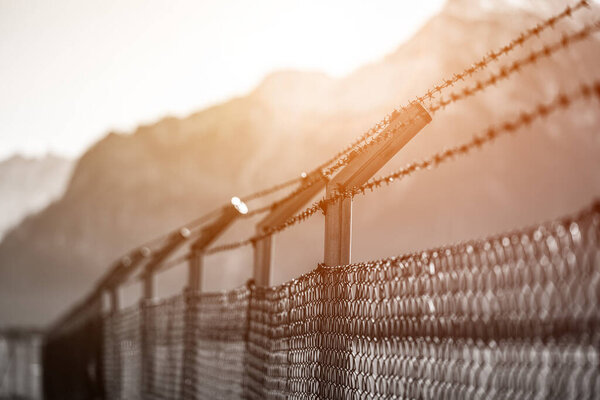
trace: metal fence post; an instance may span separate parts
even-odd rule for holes
[[[111,338],[111,349],[106,349],[103,351],[110,351],[112,360],[112,381],[115,387],[111,387],[106,393],[112,395],[118,395],[120,399],[122,388],[122,364],[120,348],[120,344],[118,340],[118,335],[115,328],[115,320],[119,312],[120,306],[119,287],[113,287],[109,289],[110,311],[110,326],[108,327]],[[109,378],[105,376],[105,380]]]
[[[413,103],[402,112],[396,113],[385,130],[378,135],[382,137],[351,160],[327,185],[326,199],[341,193],[346,190],[364,184],[378,171],[425,126],[430,122],[431,118],[425,109],[419,103]],[[327,266],[333,266],[349,264],[351,260],[352,198],[340,198],[326,206],[324,254],[324,261]]]
[[[155,295],[154,286],[154,276],[157,269],[174,251],[184,244],[190,235],[190,231],[186,228],[182,228],[179,232],[172,234],[161,248],[153,253],[153,257],[144,268],[143,277],[143,293],[140,306],[141,310],[140,328],[141,330],[141,388],[142,398],[149,398],[154,391],[154,372],[155,367],[154,352],[154,336],[155,331],[153,318],[154,310],[154,299]]]
[[[351,359],[340,360],[329,357],[329,350],[333,347],[337,350],[345,348],[350,350],[352,346],[348,335],[340,335],[335,325],[329,323],[337,315],[331,315],[333,308],[330,304],[351,300],[349,290],[335,290],[334,286],[343,284],[334,279],[331,272],[327,272],[326,268],[350,264],[351,260],[352,201],[351,197],[339,197],[334,201],[330,200],[346,190],[364,184],[379,170],[425,126],[431,121],[431,117],[420,104],[414,103],[401,112],[397,112],[375,142],[350,160],[347,166],[331,179],[326,188],[324,255],[325,268],[321,269],[323,289],[321,296],[323,314],[320,323],[320,353],[319,358],[320,372],[319,397],[339,397],[341,393],[334,392],[326,378],[328,374],[327,369],[347,369]],[[328,339],[328,335],[343,342],[331,343]],[[338,298],[333,298],[335,292],[340,294]],[[338,364],[345,365],[330,365],[337,360]]]
[[[337,201],[327,206],[325,216],[325,229],[324,262],[326,266],[333,266],[349,264],[351,259],[352,214],[352,199],[344,198]],[[335,185],[327,185],[326,197],[329,197],[337,191]]]
[[[153,311],[154,289],[154,274],[151,268],[146,268],[143,279],[143,293],[140,305],[141,309],[140,330],[141,328],[141,394],[143,399],[150,398],[154,389],[153,385],[154,375],[154,360],[153,339],[152,335],[154,332]]]
[[[272,255],[272,236],[268,236],[253,242],[254,250],[253,279],[255,283],[260,286],[268,286],[270,282]],[[257,228],[257,234],[261,236],[264,232],[261,228]]]
[[[218,238],[239,216],[241,212],[236,207],[232,206],[224,208],[218,218],[211,224],[203,228],[201,234],[191,246],[192,254],[189,261],[188,268],[188,281],[184,291],[185,307],[184,316],[185,320],[184,325],[184,347],[183,351],[181,388],[180,391],[182,400],[191,400],[196,398],[198,384],[196,372],[196,344],[195,339],[199,297],[202,287],[203,265],[204,250]],[[235,203],[239,206],[241,203],[238,198]]]
[[[242,388],[243,398],[249,398],[250,387],[249,376],[250,361],[249,344],[251,323],[252,317],[251,313],[252,309],[252,302],[256,286],[254,280],[255,279],[249,279],[246,284],[248,292],[248,300],[246,312],[246,316],[244,338],[244,348],[243,363],[244,371],[242,379]]]
[[[197,381],[196,364],[195,362],[197,355],[195,336],[196,332],[199,295],[202,285],[202,276],[203,256],[202,252],[192,248],[192,253],[188,263],[188,280],[187,285],[184,289],[184,338],[181,381],[181,400],[194,400],[197,396]]]

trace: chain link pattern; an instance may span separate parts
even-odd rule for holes
[[[107,399],[124,400],[134,400],[141,399],[141,373],[142,369],[141,336],[141,310],[139,304],[122,310],[118,313],[106,316],[104,322],[104,372],[106,395]]]
[[[558,399],[597,398],[600,394],[599,346],[600,342],[600,208],[599,204],[577,217],[480,241],[379,261],[332,268],[322,267],[292,282],[275,288],[257,289],[251,301],[248,351],[250,355],[248,398],[503,398],[554,398]]]
[[[154,305],[155,345],[165,347],[162,358],[155,355],[154,398],[211,399],[215,398],[278,399],[288,398],[415,399],[600,399],[600,201],[575,216],[481,240],[381,260],[336,267],[321,266],[297,279],[276,287],[256,287],[252,283],[232,291],[212,294],[188,293]],[[107,384],[111,379],[109,358],[116,338],[123,362],[129,358],[129,367],[123,366],[123,396],[110,398],[140,398],[125,389],[134,387],[125,383],[134,359],[141,360],[132,328],[142,308],[129,309],[105,321]],[[183,375],[168,369],[182,367],[181,358],[169,352],[182,353],[189,361]],[[183,303],[187,308],[185,328],[189,335],[183,351]],[[181,393],[177,394],[178,376],[185,376]]]
[[[149,304],[146,311],[152,315],[149,321],[152,325],[141,327],[148,333],[148,350],[151,354],[150,360],[153,364],[149,370],[151,374],[144,399],[152,399],[175,400],[180,398],[181,383],[183,360],[185,320],[184,318],[185,304],[181,295],[169,299]]]
[[[333,157],[319,166],[316,170],[323,170],[324,175],[329,176],[350,162],[358,153],[363,152],[371,143],[385,139],[380,134],[384,132],[394,118],[394,114],[404,112],[408,106],[415,103],[424,104],[431,104],[429,110],[432,114],[449,104],[463,99],[494,84],[498,81],[519,70],[521,66],[511,69],[505,67],[501,68],[501,76],[497,77],[492,76],[488,81],[478,82],[475,88],[471,90],[463,90],[460,95],[451,92],[449,100],[441,99],[435,105],[433,101],[447,89],[483,70],[532,38],[538,36],[548,29],[554,29],[557,23],[561,20],[572,16],[573,12],[589,6],[589,0],[581,0],[573,6],[568,6],[561,12],[537,24],[531,28],[521,33],[515,38],[498,50],[489,52],[478,61],[467,67],[463,71],[459,72],[428,89],[426,93],[417,97],[407,105],[395,109],[352,143]],[[566,41],[571,42],[583,39],[596,30],[589,32],[584,31],[593,29],[593,26],[589,26]],[[553,52],[558,49],[547,50],[545,45],[543,55],[537,55],[534,60],[527,60],[520,63],[523,64],[536,62],[539,58],[551,55],[546,53]],[[396,126],[394,131],[387,131],[388,135],[392,135],[399,129],[410,124],[413,121],[407,121],[406,123]],[[562,47],[567,47],[571,43],[562,43]],[[564,35],[562,42],[565,42]]]

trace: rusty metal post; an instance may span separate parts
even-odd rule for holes
[[[346,198],[337,201],[327,206],[326,215],[325,231],[324,262],[327,266],[332,266],[349,264],[351,259],[352,214],[352,199]],[[326,192],[326,197],[330,197],[336,191],[328,184]]]
[[[143,275],[143,293],[140,306],[141,310],[140,328],[141,330],[141,358],[142,362],[141,381],[141,387],[142,399],[151,398],[154,391],[154,372],[155,367],[154,352],[154,346],[155,342],[154,337],[155,331],[153,315],[154,315],[154,300],[155,295],[154,280],[156,271],[164,261],[177,249],[185,243],[190,235],[190,231],[183,227],[181,230],[171,235],[163,246],[158,250],[153,253],[152,258],[146,266],[145,264]]]
[[[254,253],[253,276],[254,284],[261,286],[268,286],[270,283],[272,256],[273,251],[272,246],[273,236],[268,236],[256,241],[254,244]],[[260,228],[257,229],[257,234],[261,235],[264,231]]]
[[[191,247],[191,255],[188,266],[188,281],[184,291],[185,310],[184,311],[185,325],[183,358],[181,376],[180,397],[184,400],[193,400],[197,398],[197,390],[198,386],[196,370],[196,359],[197,353],[195,332],[196,334],[198,309],[202,287],[204,250],[218,238],[242,213],[241,200],[237,199],[234,203],[232,199],[233,207],[225,207],[218,218],[211,224],[205,227]]]
[[[120,308],[120,304],[119,287],[113,287],[109,289],[110,311],[110,328],[111,344],[112,360],[113,363],[112,368],[114,386],[109,389],[113,392],[106,394],[117,395],[119,399],[121,397],[122,387],[122,358],[121,356],[119,339],[115,324]]]
[[[376,142],[363,152],[359,154],[327,184],[327,191],[326,198],[330,198],[336,194],[345,192],[344,190],[364,184],[378,171],[424,127],[430,122],[431,118],[425,109],[419,103],[413,103],[402,112],[396,113],[385,130],[381,133],[382,139]],[[352,200],[348,198],[342,198],[327,205],[325,223],[324,261],[327,266],[334,266],[347,264],[351,263],[351,232]]]
[[[182,363],[181,390],[180,398],[183,400],[195,400],[197,397],[197,389],[198,385],[196,369],[196,359],[197,353],[195,332],[196,334],[199,296],[202,286],[202,278],[203,256],[202,252],[193,249],[188,264],[188,279],[187,286],[184,290],[184,343],[183,359]]]
[[[335,276],[325,268],[351,264],[352,208],[352,198],[341,197],[334,201],[328,201],[325,212],[324,262],[326,267],[321,269],[323,284],[321,296],[323,315],[321,319],[320,335],[321,351],[319,362],[321,369],[321,382],[319,386],[319,397],[331,397],[327,380],[328,372],[324,366],[328,365],[335,369],[348,369],[352,363],[352,343],[349,335],[341,335],[336,330],[336,326],[328,323],[338,316],[330,314],[335,308],[328,305],[352,300],[348,290],[330,290],[335,286],[344,284],[335,280]],[[381,138],[356,156],[327,184],[326,199],[331,199],[347,190],[364,184],[379,170],[425,126],[432,120],[421,104],[415,103],[400,113],[396,113],[385,130],[380,133]],[[330,357],[332,345],[336,350],[347,348],[346,359],[334,359]],[[341,342],[335,343],[330,342],[331,337],[340,338]],[[333,293],[338,293],[337,297],[333,299]],[[337,360],[338,365],[330,366]]]

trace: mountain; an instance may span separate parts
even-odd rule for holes
[[[38,158],[29,158],[19,155],[15,155],[0,162],[0,210],[0,240],[9,229],[16,225],[27,215],[41,210],[51,202],[61,196],[67,184],[73,165],[71,160],[52,155],[48,155]]]
[[[84,295],[110,264],[128,250],[227,201],[233,195],[242,195],[298,175],[324,161],[387,114],[498,47],[564,6],[516,7],[509,1],[452,1],[393,53],[338,80],[316,73],[283,70],[268,77],[251,93],[180,119],[168,117],[128,134],[110,133],[87,151],[78,161],[64,196],[11,231],[0,245],[0,321],[7,323],[48,323]],[[576,104],[468,156],[459,158],[430,171],[422,171],[396,184],[354,201],[353,260],[364,260],[385,257],[482,236],[552,218],[577,210],[600,194],[600,115],[597,102]],[[381,172],[399,168],[407,163],[462,142],[489,126],[533,108],[539,101],[549,101],[559,92],[599,78],[600,41],[591,37],[484,91],[434,114],[433,121],[394,158]],[[304,224],[277,235],[273,279],[277,283],[312,269],[322,258],[323,218],[320,214]],[[204,285],[208,290],[237,286],[251,275],[251,247],[206,258]],[[600,16],[597,7],[576,14],[492,66],[491,70],[549,41],[558,40],[560,31],[571,31]],[[161,278],[164,293],[180,285],[186,269],[179,269]],[[251,223],[239,223],[220,242],[242,238],[254,231]],[[476,78],[485,78],[490,71],[483,71]],[[128,298],[136,291],[128,285]]]

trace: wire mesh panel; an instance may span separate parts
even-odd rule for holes
[[[120,395],[120,383],[121,379],[120,370],[120,351],[116,337],[117,327],[117,319],[115,315],[106,315],[103,320],[103,342],[104,386],[107,399],[119,399]]]
[[[141,309],[139,305],[135,305],[105,317],[104,339],[105,343],[105,385],[108,399],[129,400],[141,399],[141,373],[142,369],[141,354]]]
[[[179,295],[167,300],[163,300],[149,306],[146,311],[151,314],[152,326],[146,327],[149,341],[148,345],[152,355],[150,359],[154,366],[148,370],[151,372],[149,392],[145,397],[151,399],[180,399],[184,328],[184,318],[185,304],[183,296]]]
[[[249,293],[248,288],[243,287],[229,292],[210,294],[191,294],[189,300],[193,305],[195,312],[191,317],[190,324],[193,331],[192,344],[186,355],[193,359],[194,370],[193,375],[185,384],[186,398],[203,399],[228,399],[243,398],[244,365]]]
[[[458,398],[554,398],[559,399],[600,398],[599,350],[600,346],[600,207],[596,206],[575,218],[484,240],[391,259],[332,268],[322,267],[292,282],[275,288],[254,290],[250,306],[246,392],[250,398]]]
[[[109,399],[135,399],[140,397],[140,373],[143,368],[150,373],[151,388],[145,397],[160,399],[266,398],[531,399],[600,399],[600,203],[574,217],[482,240],[388,259],[337,267],[322,267],[283,285],[266,288],[249,285],[228,292],[209,294],[191,292],[143,308],[148,314],[142,320],[139,306],[133,307],[105,319],[105,360],[107,392]],[[145,327],[149,357],[141,357],[141,321],[152,321]],[[153,360],[150,367],[141,360]]]
[[[318,394],[320,371],[319,363],[322,338],[319,334],[322,320],[322,275],[318,272],[313,272],[287,284],[273,288],[256,287],[251,296],[248,341],[248,354],[246,364],[247,379],[245,387],[247,398],[281,398],[290,395],[304,396]]]

